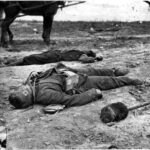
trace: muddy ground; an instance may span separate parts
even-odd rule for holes
[[[24,81],[31,71],[38,71],[45,70],[55,65],[55,63],[51,64],[25,66],[21,67],[10,67],[0,68],[0,122],[2,127],[5,124],[7,131],[7,145],[8,149],[88,149],[106,149],[115,146],[120,149],[135,148],[141,149],[139,148],[150,149],[150,106],[145,107],[131,112],[126,119],[112,126],[108,126],[100,121],[99,116],[101,108],[110,103],[119,101],[124,103],[128,106],[132,106],[149,101],[150,93],[150,87],[146,86],[136,87],[132,86],[120,88],[103,92],[103,98],[96,102],[80,107],[74,107],[53,115],[43,114],[42,111],[43,106],[34,106],[34,108],[27,111],[18,110],[14,110],[9,103],[7,99],[10,92],[17,87]],[[7,49],[5,48],[0,48],[0,62],[2,67],[3,62],[9,59],[15,59],[35,53],[39,53],[48,50],[56,49],[63,50],[78,49],[83,51],[86,50],[92,50],[103,55],[104,58],[102,62],[96,62],[92,64],[82,64],[78,62],[64,62],[64,64],[74,67],[86,66],[89,65],[102,68],[123,67],[128,68],[131,72],[126,76],[134,77],[138,77],[139,79],[149,81],[150,79],[150,22],[145,22],[141,23],[137,22],[132,23],[108,22],[107,23],[101,22],[96,23],[92,22],[84,23],[86,22],[56,22],[53,24],[53,28],[51,36],[52,44],[48,47],[44,44],[41,38],[42,28],[41,22],[34,21],[32,22],[25,22],[14,22],[12,26],[12,30],[14,34],[14,42],[13,46]]]

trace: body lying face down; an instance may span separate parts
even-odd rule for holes
[[[139,85],[143,83],[139,80],[137,79],[133,79],[123,76],[124,75],[128,73],[126,72],[122,72],[117,71],[117,75],[114,71],[114,69],[110,69],[92,68],[92,67],[81,69],[73,69],[63,65],[59,68],[55,67],[51,69],[49,69],[44,72],[37,73],[36,75],[30,77],[28,81],[25,85],[20,86],[18,90],[14,92],[9,95],[9,102],[16,108],[26,108],[34,104],[38,104],[46,106],[48,105],[55,104],[65,105],[65,107],[80,106],[87,104],[94,101],[102,98],[102,94],[101,90],[108,90],[128,85]]]
[[[51,50],[38,54],[34,54],[27,56],[24,57],[20,59],[16,60],[16,58],[14,59],[4,60],[4,66],[14,66],[27,65],[40,64],[44,64],[57,62],[64,61],[79,61],[83,63],[92,63],[96,61],[102,61],[103,59],[102,55],[101,54],[97,54],[90,50],[85,51],[75,50],[64,51],[58,50]]]

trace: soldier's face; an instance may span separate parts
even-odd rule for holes
[[[33,97],[32,90],[29,85],[23,85],[21,86],[20,86],[18,90],[11,93],[10,92],[9,99],[10,103],[16,108],[20,108],[19,109],[28,107],[29,106],[32,104],[32,99]]]
[[[20,94],[21,92],[23,96],[25,96],[32,95],[32,91],[29,85],[23,85],[19,87],[18,91]]]

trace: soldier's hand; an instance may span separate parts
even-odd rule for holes
[[[97,96],[99,99],[102,98],[102,94],[101,90],[97,89],[96,90]]]
[[[97,99],[98,99],[102,98],[102,94],[101,90],[93,88],[88,91],[88,95],[92,96]]]
[[[97,89],[96,90],[97,94],[102,94],[101,90]]]
[[[38,72],[32,72],[31,79],[32,80],[36,78],[38,74],[36,73]]]

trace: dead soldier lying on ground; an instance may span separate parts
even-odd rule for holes
[[[95,61],[100,61],[104,58],[101,56],[96,56],[96,54],[92,51],[85,51],[73,50],[67,51],[55,50],[52,50],[38,54],[35,54],[27,56],[14,62],[8,60],[5,64],[7,66],[17,66],[26,65],[41,64],[52,63],[62,61],[81,61],[83,63],[93,63]]]
[[[30,75],[27,80],[25,84],[21,86],[18,90],[14,92],[9,95],[9,101],[14,107],[19,109],[22,108],[26,108],[35,104],[39,104],[47,106],[47,105],[56,104],[65,105],[65,109],[72,106],[81,106],[99,99],[102,98],[101,90],[108,90],[128,85],[141,85],[143,82],[137,79],[133,79],[123,76],[127,74],[129,70],[117,69],[98,69],[90,67],[82,69],[73,69],[66,66],[60,63],[57,66],[44,72],[40,72],[34,75]]]

